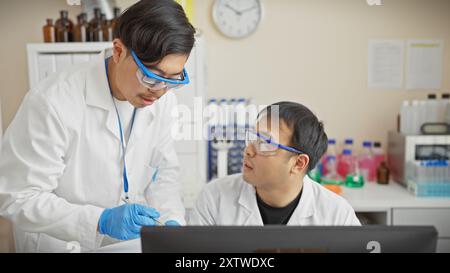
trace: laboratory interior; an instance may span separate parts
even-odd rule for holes
[[[444,0],[13,0],[0,0],[0,157],[0,253],[35,252],[250,252],[262,247],[294,249],[305,245],[309,248],[327,245],[330,252],[450,252],[450,0]],[[172,246],[175,237],[180,244]]]

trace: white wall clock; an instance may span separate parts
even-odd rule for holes
[[[238,39],[247,37],[255,32],[261,22],[262,16],[262,8],[260,0],[216,0],[213,7],[213,19],[219,31],[226,36],[230,38]]]

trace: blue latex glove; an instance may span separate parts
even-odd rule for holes
[[[123,240],[129,240],[139,238],[142,226],[152,226],[156,225],[155,219],[159,218],[160,214],[155,209],[136,204],[126,204],[121,206],[110,209],[105,209],[101,215],[98,224],[100,234],[104,234],[116,239]]]
[[[180,225],[177,221],[173,220],[169,220],[165,222],[165,226],[180,226]]]

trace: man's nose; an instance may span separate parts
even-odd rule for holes
[[[164,89],[158,90],[147,89],[148,92],[154,95],[156,95],[157,98],[158,96],[158,98],[165,94],[168,91]]]
[[[256,155],[256,151],[254,145],[251,143],[250,143],[246,146],[245,150],[245,154],[249,157],[253,158]]]

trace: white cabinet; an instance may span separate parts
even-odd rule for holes
[[[62,70],[74,64],[91,61],[95,60],[100,52],[104,49],[112,47],[111,43],[106,42],[104,43],[65,43],[43,44],[27,44],[29,79],[29,87],[31,88],[39,82],[54,73]],[[175,145],[178,153],[181,166],[181,170],[180,179],[183,184],[183,196],[185,204],[188,208],[192,205],[202,187],[206,182],[206,140],[178,140]],[[200,98],[204,105],[206,95],[205,84],[204,40],[199,35],[186,66],[191,82],[190,84],[174,91],[178,99],[178,103],[189,109],[191,113],[194,113],[194,98]],[[185,128],[190,126],[191,131],[194,129],[192,121],[180,122],[180,126]]]
[[[428,225],[435,226],[438,232],[438,246],[437,248],[438,252],[443,252],[450,253],[450,208],[417,208],[405,209],[401,209],[394,209],[392,214],[393,218],[393,225],[405,225],[424,226]]]

